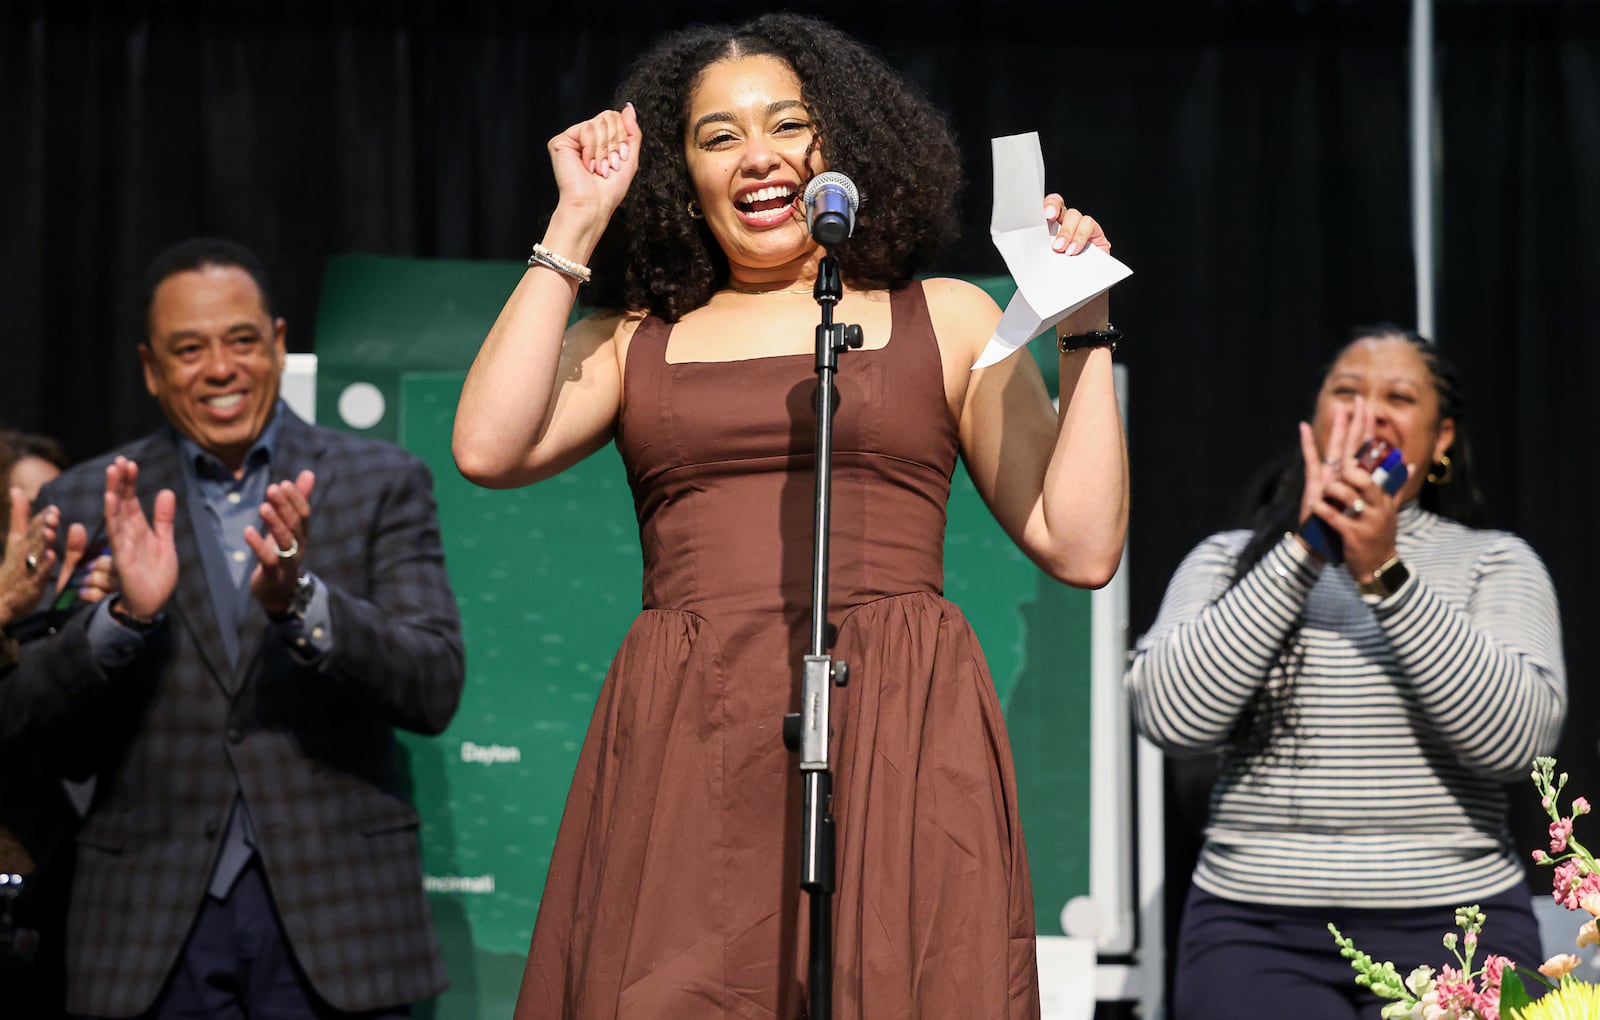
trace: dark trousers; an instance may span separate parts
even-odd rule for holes
[[[1423,963],[1434,968],[1458,963],[1441,942],[1447,932],[1461,933],[1454,923],[1455,906],[1389,910],[1318,907],[1280,907],[1234,902],[1192,887],[1181,922],[1172,1001],[1172,1020],[1238,1020],[1242,1017],[1293,1017],[1297,1020],[1378,1020],[1383,1001],[1355,984],[1355,972],[1342,956],[1327,927],[1330,922],[1377,962],[1392,961],[1403,977]],[[1473,962],[1475,970],[1489,954],[1500,954],[1527,968],[1536,968],[1544,959],[1527,885],[1522,884],[1479,903],[1487,918]]]
[[[404,1020],[412,1015],[408,1005],[353,1014],[335,1009],[319,997],[295,960],[283,933],[260,864],[253,860],[243,871],[224,900],[207,896],[174,970],[156,1002],[139,1020]]]

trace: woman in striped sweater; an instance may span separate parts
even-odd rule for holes
[[[1206,837],[1181,925],[1173,1000],[1175,1020],[1233,1020],[1250,1015],[1325,1020],[1378,1017],[1378,1000],[1355,985],[1326,928],[1333,921],[1372,957],[1402,966],[1455,962],[1440,943],[1458,905],[1481,903],[1489,917],[1476,958],[1493,951],[1530,965],[1542,959],[1519,851],[1508,837],[1504,783],[1526,777],[1532,758],[1553,749],[1567,703],[1558,611],[1549,577],[1533,550],[1513,534],[1470,527],[1479,509],[1458,382],[1437,348],[1411,333],[1388,326],[1359,331],[1323,378],[1313,423],[1300,425],[1300,451],[1250,531],[1221,532],[1203,541],[1180,565],[1126,678],[1140,730],[1175,755],[1223,751]],[[1390,496],[1356,463],[1355,452],[1371,436],[1401,450],[1411,474]],[[1343,539],[1344,565],[1325,564],[1295,532],[1312,515]]]

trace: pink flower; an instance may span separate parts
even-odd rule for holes
[[[1580,797],[1573,800],[1573,815],[1575,817],[1589,813],[1591,809],[1590,804],[1585,797]]]
[[[1480,994],[1478,1008],[1487,1020],[1499,1020],[1498,1011],[1503,973],[1505,968],[1512,964],[1509,959],[1501,955],[1491,954],[1486,958],[1481,977],[1483,990]]]
[[[1549,825],[1550,849],[1551,853],[1563,853],[1567,850],[1568,840],[1573,830],[1573,822],[1571,818],[1563,818]]]
[[[1552,859],[1548,855],[1544,850],[1535,849],[1532,853],[1532,859],[1537,864],[1544,864]]]
[[[1437,994],[1437,1006],[1443,1010],[1453,1011],[1458,1015],[1472,1015],[1474,1011],[1481,1013],[1483,1008],[1482,997],[1474,987],[1474,983],[1458,970],[1447,965],[1441,968],[1439,979],[1435,987]]]
[[[1438,994],[1438,1002],[1441,1007],[1448,1009],[1463,1003],[1464,997],[1473,994],[1470,984],[1464,980],[1462,972],[1450,965],[1445,965],[1441,968],[1434,987]]]
[[[1590,873],[1584,875],[1577,888],[1575,894],[1580,906],[1588,898],[1595,895],[1600,895],[1600,874]]]
[[[1553,899],[1567,910],[1578,909],[1579,899],[1577,892],[1583,881],[1578,862],[1571,859],[1556,866],[1553,877]]]

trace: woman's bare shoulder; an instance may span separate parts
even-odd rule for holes
[[[648,316],[648,312],[602,308],[590,311],[571,325],[568,330],[569,336],[589,338],[600,340],[618,340],[630,337]]]
[[[921,281],[931,312],[937,314],[998,314],[999,307],[991,296],[983,289],[970,281],[949,277],[932,277]]]

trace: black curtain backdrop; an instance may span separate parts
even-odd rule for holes
[[[455,3],[232,5],[179,2],[70,7],[56,2],[0,5],[0,283],[3,305],[0,423],[54,434],[83,456],[149,428],[158,418],[137,370],[139,272],[159,247],[196,232],[237,235],[265,257],[293,349],[307,351],[325,259],[341,253],[521,258],[554,205],[545,141],[601,107],[630,58],[662,31],[694,21],[743,20],[752,4]],[[1408,161],[1409,4],[1400,0],[1163,0],[1061,3],[928,0],[807,6],[881,49],[949,114],[967,155],[962,242],[944,258],[946,271],[992,273],[1004,267],[988,240],[989,136],[1039,130],[1051,186],[1101,218],[1135,276],[1115,290],[1114,317],[1130,336],[1119,353],[1131,372],[1132,614],[1135,634],[1150,625],[1170,571],[1197,540],[1232,521],[1241,493],[1269,460],[1291,450],[1322,366],[1352,323],[1415,320]],[[1563,603],[1573,705],[1561,752],[1580,790],[1600,796],[1595,719],[1595,508],[1598,503],[1590,388],[1600,371],[1600,316],[1583,293],[1593,270],[1587,240],[1600,234],[1600,3],[1438,0],[1438,139],[1440,151],[1438,337],[1464,369],[1491,523],[1523,534],[1548,562]],[[1534,847],[1541,831],[1532,796],[1521,796],[1524,845]]]

